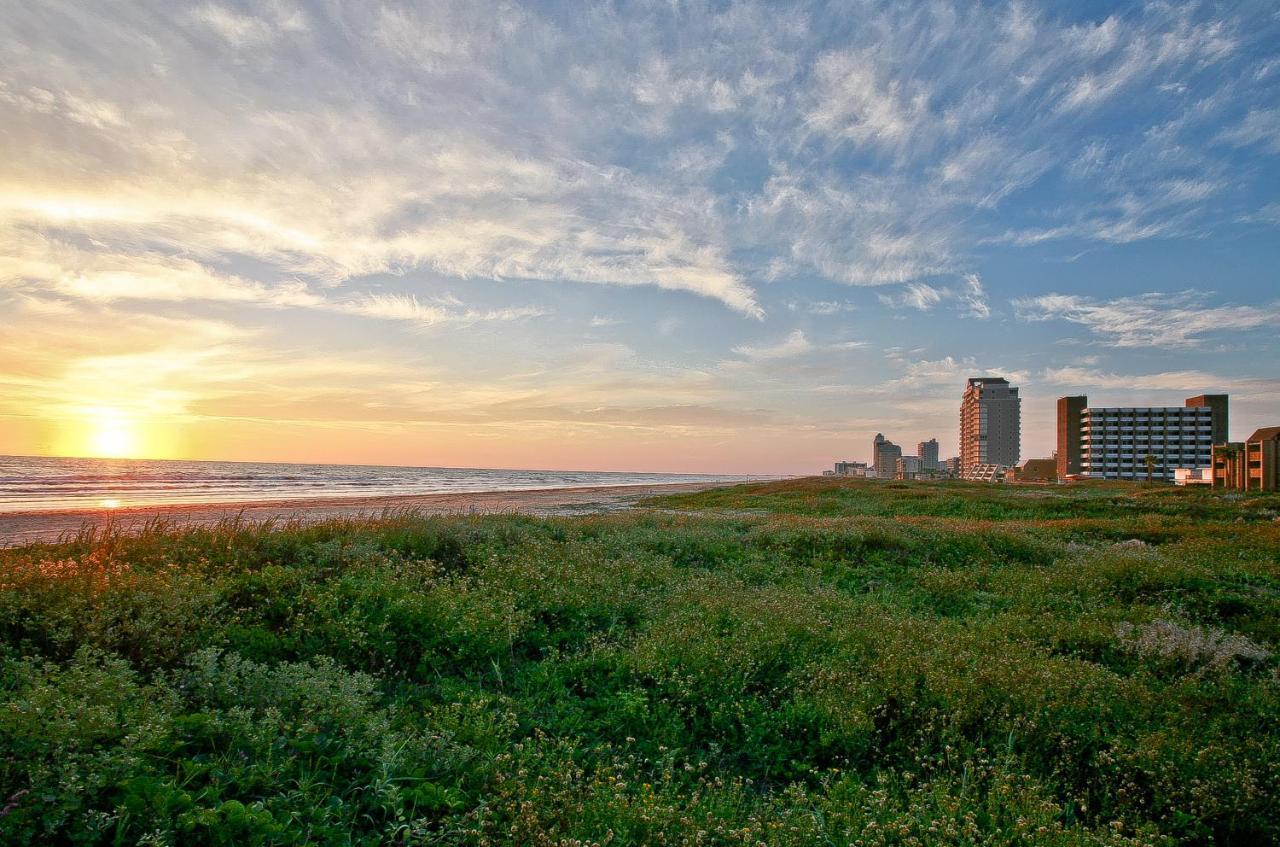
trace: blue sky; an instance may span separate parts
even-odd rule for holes
[[[9,453],[84,453],[105,425],[130,431],[129,452],[152,456],[705,471],[807,472],[838,458],[866,458],[875,431],[907,445],[934,436],[954,454],[960,393],[968,375],[1003,374],[1023,388],[1023,457],[1049,455],[1056,396],[1086,392],[1096,404],[1178,404],[1191,393],[1230,392],[1235,438],[1280,416],[1280,10],[1272,3],[951,3],[520,5],[469,3],[17,3],[0,1],[0,435]]]

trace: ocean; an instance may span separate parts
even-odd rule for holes
[[[743,481],[771,478],[723,475],[445,468],[352,465],[27,457],[0,456],[0,513],[203,503],[227,504],[269,500],[391,496],[693,482]]]

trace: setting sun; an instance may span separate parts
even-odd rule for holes
[[[89,455],[104,458],[122,458],[136,455],[138,448],[138,442],[133,422],[119,411],[112,409],[95,409],[93,417],[90,422],[90,434],[88,446]]]

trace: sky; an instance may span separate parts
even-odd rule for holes
[[[968,376],[1003,375],[1022,390],[1023,458],[1051,454],[1057,396],[1086,393],[1094,405],[1178,405],[1193,393],[1229,392],[1233,438],[1280,421],[1280,8],[1273,3],[705,3],[235,2],[0,0],[0,453],[736,473],[814,473],[838,459],[867,459],[875,432],[906,446],[936,436],[944,457],[956,454],[959,401]]]

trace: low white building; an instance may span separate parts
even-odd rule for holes
[[[1173,469],[1173,476],[1174,484],[1180,486],[1192,486],[1196,485],[1213,486],[1212,469],[1208,467],[1180,467]]]

